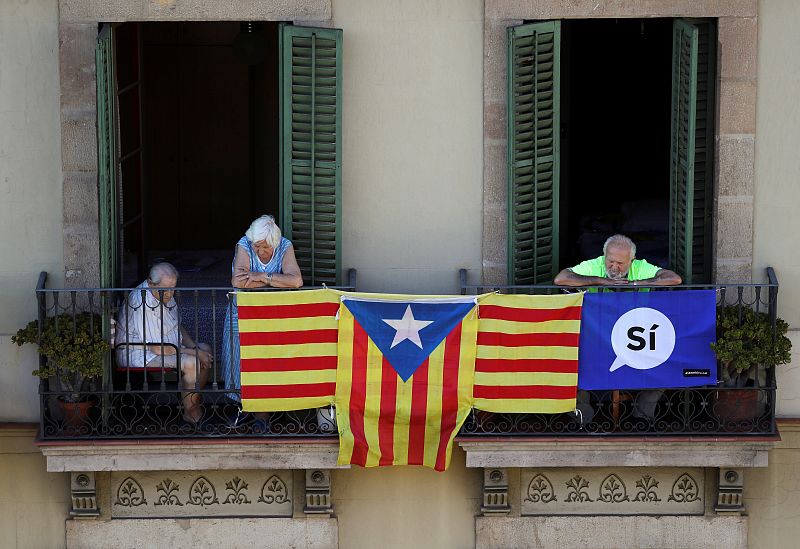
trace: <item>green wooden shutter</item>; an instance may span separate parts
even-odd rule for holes
[[[558,224],[560,125],[560,21],[549,21],[513,27],[508,30],[508,269],[510,284],[539,284],[551,281],[556,274],[558,263]]]
[[[96,49],[97,114],[98,168],[99,227],[100,247],[100,283],[102,287],[113,287],[118,283],[117,221],[116,147],[115,102],[116,97],[114,82],[112,26],[106,23],[99,34]]]
[[[713,184],[716,59],[716,32],[712,22],[675,20],[673,24],[673,55],[670,187],[670,266],[681,275],[687,284],[710,282],[711,272],[712,225],[711,220]]]
[[[341,275],[341,203],[342,31],[338,29],[322,29],[285,25],[281,26],[280,49],[281,71],[281,194],[282,198],[281,227],[285,235],[292,240],[305,283],[310,285],[339,284]]]

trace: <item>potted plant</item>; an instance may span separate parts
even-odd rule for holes
[[[33,374],[47,380],[54,379],[59,395],[57,401],[63,410],[62,417],[73,426],[84,424],[91,404],[88,393],[96,389],[96,382],[103,374],[103,360],[110,347],[109,343],[102,337],[100,315],[83,312],[75,315],[65,314],[45,318],[42,324],[40,333],[39,322],[34,319],[12,337],[12,342],[20,346],[27,343],[37,344],[39,351],[46,359]]]
[[[767,314],[755,311],[747,307],[733,306],[726,306],[718,308],[717,317],[717,342],[710,344],[718,359],[722,386],[734,389],[717,391],[715,410],[718,416],[727,424],[752,420],[760,415],[758,397],[761,391],[744,389],[748,387],[762,387],[766,385],[766,368],[789,362],[791,357],[791,342],[786,336],[789,323],[777,317],[774,332]]]

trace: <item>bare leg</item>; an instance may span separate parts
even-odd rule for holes
[[[203,388],[207,382],[209,375],[210,369],[199,363],[194,355],[187,355],[181,356],[182,386],[183,384],[182,400],[184,408],[183,415],[183,419],[192,423],[198,423],[202,417],[202,396],[192,391]]]

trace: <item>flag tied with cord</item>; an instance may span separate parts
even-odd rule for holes
[[[340,294],[329,290],[303,290],[287,292],[236,292],[239,319],[241,387],[242,409],[255,412],[299,410],[327,406],[334,402],[337,362],[338,321],[336,317],[340,304]]]
[[[475,368],[474,407],[486,411],[504,413],[560,413],[575,410],[578,369],[578,350],[583,293],[554,295],[510,295],[490,294],[479,299],[479,323],[477,339],[477,356]]]
[[[241,349],[242,406],[249,411],[276,411],[323,407],[335,402],[340,442],[339,463],[372,466],[408,464],[424,465],[442,471],[449,465],[453,439],[473,407],[492,412],[557,413],[575,409],[578,348],[582,294],[547,296],[498,295],[443,297],[346,293],[327,289],[285,292],[237,292]]]

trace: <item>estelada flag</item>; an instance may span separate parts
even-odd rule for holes
[[[379,295],[363,298],[344,295],[340,309],[336,393],[337,422],[340,436],[339,464],[355,464],[366,467],[393,465],[423,465],[442,472],[449,465],[453,439],[468,415],[471,407],[477,321],[475,297],[433,299],[426,297]]]
[[[337,361],[338,320],[336,316],[340,306],[340,293],[326,289],[297,291],[237,292],[236,297],[238,303],[242,409],[249,411],[288,411],[328,406],[334,401]]]
[[[491,294],[479,297],[479,319],[474,382],[474,407],[485,411],[505,413],[560,413],[575,410],[577,388],[579,340],[583,293],[558,295],[507,295]]]

